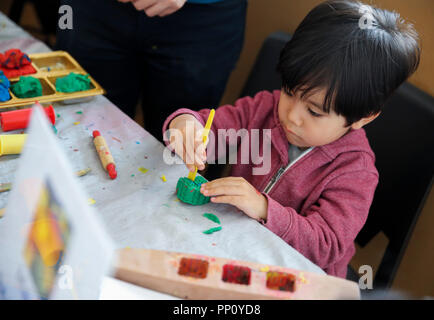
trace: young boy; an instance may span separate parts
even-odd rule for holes
[[[379,116],[387,98],[418,68],[420,52],[417,35],[412,26],[405,23],[398,14],[349,1],[329,1],[316,6],[303,20],[281,53],[278,68],[282,78],[282,87],[280,91],[257,93],[254,98],[246,97],[238,100],[234,106],[226,105],[216,109],[212,130],[215,135],[218,129],[246,129],[249,133],[256,129],[271,132],[271,156],[269,174],[252,175],[253,164],[236,164],[232,166],[231,177],[217,179],[202,185],[201,192],[215,203],[227,203],[235,206],[249,216],[257,220],[331,275],[345,277],[348,264],[355,251],[354,240],[365,223],[378,181],[378,173],[374,165],[375,157],[362,127]],[[181,108],[166,120],[163,129],[178,129],[185,140],[187,124],[193,121],[196,132],[202,130],[209,113],[208,109],[195,112]],[[180,147],[177,152],[191,170],[204,168],[205,156],[201,142],[195,141],[195,153],[185,148],[188,143],[174,141],[173,134],[169,139]],[[260,146],[262,153],[266,147]]]

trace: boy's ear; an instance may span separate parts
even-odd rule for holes
[[[351,126],[352,129],[356,130],[361,128],[372,121],[380,115],[381,111],[377,113],[367,117],[363,118],[358,121],[353,123]]]

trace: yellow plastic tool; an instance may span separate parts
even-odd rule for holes
[[[20,154],[25,143],[27,136],[27,134],[11,134],[9,135],[0,135],[0,157],[1,155],[12,154]]]
[[[202,135],[202,139],[204,144],[206,144],[206,143],[208,136],[213,120],[215,112],[215,110],[213,109],[211,109],[204,129]],[[193,172],[189,172],[188,177],[190,180],[194,181],[197,173],[197,167],[195,167],[195,171]]]

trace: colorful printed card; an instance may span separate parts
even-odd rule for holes
[[[26,142],[20,160],[4,217],[0,222],[0,299],[98,299],[103,277],[112,272],[112,259],[114,255],[114,245],[104,230],[103,225],[94,211],[87,202],[87,198],[80,189],[72,170],[61,150],[40,106],[35,106]]]

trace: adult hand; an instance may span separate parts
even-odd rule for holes
[[[211,181],[201,185],[201,192],[203,195],[211,197],[211,202],[218,203],[226,203],[235,206],[250,217],[256,220],[262,219],[266,220],[267,216],[268,203],[266,197],[261,193],[242,177],[226,177]]]
[[[185,4],[186,0],[117,0],[124,3],[131,2],[138,11],[144,11],[148,17],[153,17],[157,16],[162,17],[172,14],[181,8]]]
[[[194,172],[196,166],[200,170],[205,169],[206,155],[206,146],[203,142],[202,134],[204,129],[203,125],[193,116],[189,114],[181,114],[173,119],[170,123],[169,127],[170,139],[169,137],[170,145],[178,156],[180,156],[190,171]]]

